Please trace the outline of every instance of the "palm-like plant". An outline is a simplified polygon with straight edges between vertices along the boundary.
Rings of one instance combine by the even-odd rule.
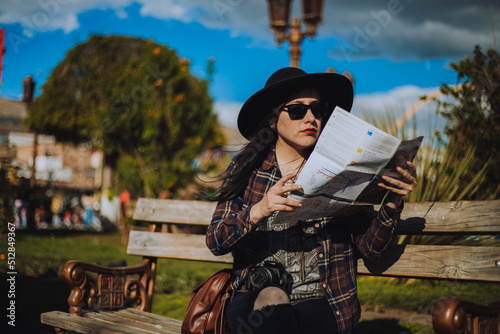
[[[474,200],[483,200],[494,199],[500,192],[500,185],[493,189],[489,193],[478,194],[477,191],[486,180],[486,172],[492,167],[493,155],[489,159],[470,182],[462,178],[468,171],[469,163],[475,154],[476,148],[472,143],[465,148],[466,154],[460,159],[456,159],[455,148],[449,144],[447,140],[443,139],[437,126],[437,113],[435,114],[436,120],[429,119],[421,127],[417,128],[417,119],[415,114],[412,119],[410,125],[399,128],[393,127],[398,118],[394,110],[386,109],[386,113],[382,115],[376,115],[364,113],[362,117],[368,122],[382,130],[404,140],[423,135],[425,140],[414,161],[417,167],[417,187],[404,199],[410,202],[443,201]]]
[[[428,119],[424,124],[433,126],[422,126],[417,128],[417,120],[415,114],[411,121],[410,125],[398,129],[394,126],[398,118],[394,110],[386,109],[386,113],[382,115],[376,115],[365,113],[362,117],[368,122],[386,132],[405,140],[424,135],[425,140],[416,157],[414,162],[417,167],[417,187],[404,199],[409,202],[448,201],[468,200],[472,199],[479,200],[486,200],[498,197],[500,186],[493,187],[490,193],[478,193],[486,181],[487,171],[492,167],[493,155],[489,159],[470,182],[463,177],[468,171],[469,163],[474,156],[476,148],[472,143],[466,148],[464,157],[457,160],[455,152],[456,148],[449,144],[447,140],[441,137],[437,124],[438,112],[433,116],[437,119]],[[397,243],[404,244],[465,244],[471,242],[469,236],[451,236],[428,235],[410,236],[402,235],[398,238]]]

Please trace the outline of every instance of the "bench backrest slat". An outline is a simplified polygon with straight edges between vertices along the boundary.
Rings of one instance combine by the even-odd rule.
[[[137,203],[133,218],[134,220],[150,222],[167,223],[206,225],[210,223],[212,215],[215,209],[216,203],[214,202],[199,201],[179,200],[166,200],[158,199],[140,198]]]
[[[358,261],[358,273],[382,276],[411,277],[419,277],[500,282],[500,247],[484,246],[397,245],[393,245],[383,254],[382,258],[374,262]],[[399,234],[414,234],[477,235],[500,235],[500,200],[493,201],[470,201],[423,203],[405,203]],[[127,253],[136,255],[206,261],[232,264],[232,256],[228,254],[223,256],[214,256],[205,245],[205,236],[201,235],[131,231]],[[191,224],[207,226],[210,222],[216,203],[199,201],[139,199],[133,219],[156,223]]]
[[[500,267],[495,262],[500,260],[500,247],[443,246],[435,245],[393,245],[378,261],[366,261],[359,259],[358,264],[358,273],[383,276],[441,278],[463,280],[500,281]],[[223,263],[232,263],[233,259],[231,255],[215,256],[209,251],[205,244],[205,237],[201,235],[173,234],[136,231],[131,231],[127,254],[171,258]]]
[[[431,234],[435,233],[479,234],[500,234],[500,200],[494,200],[490,201],[462,201],[405,203],[405,208],[402,213],[399,233],[427,233]]]
[[[446,233],[469,234],[500,234],[500,200],[493,201],[470,201],[436,202],[406,203],[403,211],[399,234],[423,234]],[[159,223],[172,223],[185,224],[208,225],[216,205],[214,202],[179,200],[165,200],[140,198],[133,217],[135,220]]]
[[[180,234],[164,233],[160,233],[140,231],[130,231],[129,240],[127,251],[128,254],[145,256],[171,258],[179,259],[196,260],[211,262],[232,263],[233,259],[230,254],[222,256],[216,256],[212,254],[205,244],[205,235],[199,235]]]
[[[358,260],[358,273],[374,275],[449,279],[500,282],[500,265],[497,265],[497,261],[500,261],[500,247],[453,246],[433,245],[393,245],[382,256],[381,258],[375,261],[370,261]]]

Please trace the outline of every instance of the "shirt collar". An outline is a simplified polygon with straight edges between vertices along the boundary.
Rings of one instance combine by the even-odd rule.
[[[267,156],[263,162],[262,165],[262,170],[266,171],[271,169],[275,167],[277,167],[276,158],[276,153],[274,148],[271,150],[270,150]]]

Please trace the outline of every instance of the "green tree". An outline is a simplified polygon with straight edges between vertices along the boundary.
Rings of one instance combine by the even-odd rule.
[[[10,225],[7,224],[14,223],[13,206],[13,199],[14,199],[12,186],[11,181],[9,175],[13,173],[13,168],[12,168],[10,159],[6,161],[0,161],[0,189],[3,189],[0,192],[0,233],[4,233],[8,232]]]
[[[491,48],[484,54],[479,46],[475,46],[472,58],[467,57],[457,63],[450,64],[451,68],[458,73],[457,86],[450,86],[443,84],[440,90],[446,95],[453,98],[455,102],[442,102],[439,108],[448,121],[445,132],[449,140],[449,146],[452,147],[457,161],[462,159],[471,152],[470,147],[474,147],[474,153],[470,159],[467,167],[464,171],[463,181],[470,182],[480,172],[486,172],[486,183],[475,193],[481,198],[498,198],[500,193],[500,171],[498,167],[500,163],[500,142],[499,138],[500,128],[500,54]]]
[[[216,116],[212,109],[212,100],[208,93],[208,83],[190,74],[188,60],[180,58],[176,52],[161,44],[135,37],[94,35],[87,41],[72,48],[55,68],[42,88],[42,94],[33,102],[28,119],[28,124],[32,130],[56,136],[57,140],[76,143],[87,142],[104,151],[108,157],[116,157],[115,164],[117,175],[115,186],[119,189],[126,188],[138,196],[156,196],[162,190],[181,187],[194,179],[195,172],[191,165],[192,160],[204,149],[221,145],[224,139]]]

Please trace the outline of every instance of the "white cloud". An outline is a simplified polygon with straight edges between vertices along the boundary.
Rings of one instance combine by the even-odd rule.
[[[500,3],[486,0],[478,0],[473,2],[464,0],[455,0],[452,7],[449,2],[424,0],[417,1],[403,0],[396,2],[401,4],[396,11],[391,12],[387,6],[388,1],[380,2],[361,0],[352,3],[327,7],[325,11],[332,20],[325,21],[320,28],[320,33],[334,31],[335,38],[340,42],[329,52],[332,58],[344,60],[351,60],[375,58],[388,58],[394,60],[423,59],[430,58],[457,58],[470,53],[475,44],[480,44],[483,48],[492,47],[494,43],[491,23],[500,22]],[[494,32],[495,36],[500,36],[499,25]]]
[[[196,18],[189,14],[193,9],[200,5],[195,1],[186,2],[182,2],[174,0],[140,0],[138,1],[141,5],[140,13],[144,16],[148,16],[156,18],[170,20],[168,19],[173,19],[178,20],[184,22],[192,22],[192,20]]]
[[[334,39],[345,47],[357,47],[361,51],[352,54],[353,59],[386,58],[401,60],[407,59],[444,58],[461,57],[470,52],[475,44],[480,44],[484,47],[490,47],[494,44],[493,35],[500,36],[500,27],[496,26],[492,32],[492,24],[500,22],[500,3],[489,0],[455,0],[452,7],[449,2],[428,0],[413,1],[409,0],[401,0],[398,7],[390,13],[389,1],[359,0],[355,2],[341,2],[325,1],[324,20],[318,30],[318,39]],[[78,15],[94,9],[101,10],[113,9],[119,18],[127,18],[125,9],[134,3],[139,4],[141,15],[164,20],[177,20],[188,23],[198,22],[211,29],[228,29],[232,36],[250,36],[253,44],[262,47],[274,45],[273,36],[269,29],[269,22],[266,1],[240,0],[65,0],[2,0],[0,4],[0,23],[22,23],[27,34],[60,29],[67,33],[79,28]],[[361,48],[355,43],[359,31],[369,35],[369,43]],[[330,50],[330,55],[335,58],[345,59],[345,52],[338,48]],[[292,2],[294,15],[300,15],[300,7],[297,2]]]
[[[437,103],[428,98],[427,102],[420,100],[425,96],[430,97],[434,96],[441,100],[443,99],[438,87],[422,88],[410,85],[398,87],[386,92],[366,94],[360,94],[355,96],[352,110],[353,114],[363,118],[367,115],[374,119],[391,119],[397,123],[401,121],[408,133],[413,133],[413,123],[416,122],[416,132],[415,136],[423,135],[430,138],[435,130],[442,130],[446,123],[445,119],[437,113]]]
[[[387,112],[388,110],[396,112],[403,111],[418,102],[421,96],[432,94],[440,89],[438,88],[423,88],[411,85],[401,86],[385,92],[372,93],[368,94],[357,94],[354,99],[353,110],[355,113],[358,109],[361,112],[369,112],[378,114]]]
[[[79,28],[78,15],[93,9],[115,9],[119,14],[124,7],[131,4],[133,0],[88,0],[84,1],[76,0],[5,0],[0,2],[0,23],[9,24],[19,23],[23,26],[25,34],[30,37],[38,32],[52,31],[61,29],[66,33],[70,32]]]
[[[128,17],[128,13],[122,8],[117,8],[115,11],[116,16],[121,19],[127,19]]]
[[[220,102],[215,102],[214,107],[215,112],[218,114],[219,121],[224,128],[223,129],[228,141],[226,145],[225,149],[229,151],[236,152],[240,150],[247,142],[245,138],[240,134],[237,128],[237,117],[243,103],[226,101],[224,102],[218,101]]]
[[[242,103],[237,102],[221,101],[216,101],[214,104],[214,110],[218,115],[220,123],[225,126],[233,128],[237,128],[237,118],[239,111],[242,107]]]
[[[415,86],[409,85],[398,87],[386,92],[373,93],[367,94],[359,94],[355,96],[352,112],[358,116],[370,115],[376,118],[381,117],[393,116],[397,119],[401,117],[405,112],[415,111],[417,122],[423,126],[428,127],[430,122],[434,126],[434,118],[438,118],[437,124],[441,129],[444,124],[442,117],[436,116],[436,102],[431,102],[424,104],[420,103],[420,98],[424,96],[430,96],[439,92],[439,87],[422,88]],[[215,102],[214,109],[217,114],[222,125],[236,129],[237,127],[237,117],[242,104],[238,102],[224,101],[226,102]],[[414,117],[409,117],[410,124]],[[427,129],[421,129],[422,132]]]

